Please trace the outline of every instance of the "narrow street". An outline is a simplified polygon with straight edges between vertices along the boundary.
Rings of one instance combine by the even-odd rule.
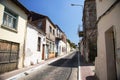
[[[23,0],[0,0],[0,80],[120,80],[120,14],[120,0],[62,0]]]
[[[25,74],[27,75],[23,78],[18,79],[21,80],[77,80],[77,75],[78,61],[78,54],[75,52],[71,54],[52,63],[47,65],[47,66],[44,67],[39,69],[39,70],[36,71],[30,74]]]

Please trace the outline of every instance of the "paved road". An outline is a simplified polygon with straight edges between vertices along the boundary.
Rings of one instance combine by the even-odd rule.
[[[77,74],[78,60],[77,61],[78,57],[77,53],[72,53],[74,54],[71,54],[54,62],[42,68],[41,68],[38,70],[30,74],[26,74],[26,76],[25,77],[20,79],[21,80],[77,80]]]

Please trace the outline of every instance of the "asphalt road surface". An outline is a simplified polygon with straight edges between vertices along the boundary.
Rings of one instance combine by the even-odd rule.
[[[77,75],[78,61],[78,55],[75,51],[74,53],[70,54],[69,55],[58,60],[43,67],[34,72],[33,72],[30,74],[25,74],[27,75],[19,80],[77,80]]]

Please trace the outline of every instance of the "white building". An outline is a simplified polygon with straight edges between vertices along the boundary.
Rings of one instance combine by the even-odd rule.
[[[66,44],[67,40],[66,42],[66,36],[63,31],[62,31],[58,25],[56,25],[56,41],[55,39],[56,46],[56,50],[57,50],[56,54],[59,56],[63,55],[67,53],[67,42]],[[69,46],[69,45],[68,44],[68,46]]]
[[[61,40],[58,42],[58,55],[60,56],[66,54],[66,43]]]
[[[46,46],[45,44],[46,49],[45,54],[45,59],[48,59],[56,57],[55,56],[55,40],[56,28],[54,24],[50,19],[50,18],[44,15],[38,14],[40,13],[32,12],[31,11],[32,20],[31,18],[32,21],[36,26],[39,25],[39,28],[45,33],[46,37]],[[37,20],[37,22],[34,22],[34,20]]]
[[[67,53],[69,53],[71,49],[70,45],[67,41]]]
[[[36,26],[33,24],[28,23],[27,28],[26,42],[25,51],[25,57],[24,66],[27,66],[39,63],[40,62],[42,62],[40,61],[45,59],[45,52],[46,46],[45,48],[46,40],[45,33],[44,33],[38,28],[36,28],[40,25]]]

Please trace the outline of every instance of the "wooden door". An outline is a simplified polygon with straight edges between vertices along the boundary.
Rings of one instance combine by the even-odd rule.
[[[17,69],[18,62],[19,48],[19,44],[17,43],[7,41],[1,40],[0,41],[0,73],[2,73],[7,72],[12,70]]]
[[[42,50],[42,59],[43,61],[45,56],[44,51],[44,47],[45,47],[43,43]]]

